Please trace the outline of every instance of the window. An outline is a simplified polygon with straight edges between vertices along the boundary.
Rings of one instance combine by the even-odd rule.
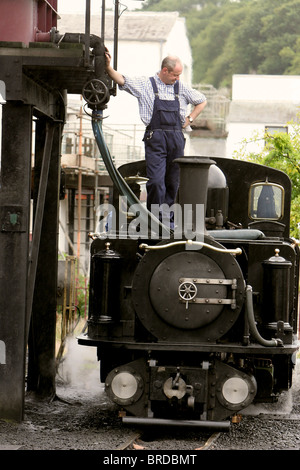
[[[286,133],[288,133],[288,127],[286,126],[265,126],[265,132],[269,132],[267,133],[272,134],[279,132]]]
[[[288,135],[288,127],[286,126],[265,126],[265,133],[270,134],[268,135],[273,135],[273,134],[281,132],[282,133],[287,133]],[[266,146],[266,141],[265,144]]]
[[[249,201],[249,216],[251,219],[258,220],[267,219],[274,220],[278,220],[282,218],[283,214],[284,191],[283,187],[275,183],[271,183],[266,181],[267,182],[263,182],[252,184],[250,188]]]

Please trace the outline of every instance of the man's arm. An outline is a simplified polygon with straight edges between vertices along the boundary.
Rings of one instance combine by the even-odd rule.
[[[194,120],[196,119],[198,115],[202,112],[205,107],[207,103],[207,101],[203,101],[203,102],[195,106],[192,112],[190,115],[193,119]]]
[[[106,71],[110,78],[119,85],[121,86],[125,84],[125,80],[122,74],[121,74],[115,70],[113,68],[111,65],[111,56],[108,50],[106,49],[105,55],[106,61]]]
[[[196,119],[198,115],[202,112],[205,107],[207,103],[207,101],[206,100],[201,103],[200,103],[194,107],[193,111],[191,112],[189,116],[194,120]],[[184,128],[191,124],[189,120],[187,116],[185,122],[185,123],[183,127]]]

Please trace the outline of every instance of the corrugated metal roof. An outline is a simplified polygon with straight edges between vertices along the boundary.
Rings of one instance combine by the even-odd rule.
[[[166,41],[168,36],[179,17],[179,12],[125,12],[120,16],[118,27],[119,40],[146,41],[156,41],[154,42]],[[77,14],[61,14],[61,18],[58,22],[58,29],[60,34],[71,32],[83,33],[85,30],[85,16]],[[113,12],[106,12],[105,21],[105,40],[112,40],[114,33],[114,17]],[[91,15],[91,33],[101,37],[101,19],[100,15]]]

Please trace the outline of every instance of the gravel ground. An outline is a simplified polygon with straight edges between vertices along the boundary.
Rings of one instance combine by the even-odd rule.
[[[25,402],[25,414],[23,423],[16,423],[0,420],[0,450],[99,450],[106,451],[121,450],[123,445],[131,439],[138,430],[120,425],[114,406],[106,397],[99,381],[99,363],[97,362],[95,349],[78,346],[75,339],[69,345],[66,357],[60,368],[57,379],[57,398],[51,402],[37,400],[33,395],[27,394]],[[221,433],[204,448],[211,451],[236,450],[300,450],[300,387],[298,378],[300,374],[296,369],[293,389],[286,394],[280,403],[273,408],[262,406],[248,410],[249,414],[243,416],[241,423],[233,425],[229,432]],[[162,431],[143,434],[130,449],[137,450],[200,450],[212,434],[186,430],[173,430],[169,433]]]
[[[250,406],[238,425],[232,425],[229,433],[223,433],[218,439],[215,444],[211,446],[210,450],[264,450],[268,451],[277,450],[300,450],[300,365],[299,360],[294,371],[293,385],[292,389],[285,393],[276,404]]]
[[[38,400],[31,394],[26,394],[25,403],[25,412],[24,421],[18,424],[0,420],[0,450],[9,447],[24,450],[103,450],[116,449],[131,431],[121,428],[112,404],[108,401],[103,391],[103,387],[99,381],[99,364],[96,358],[96,349],[78,346],[75,339],[69,345],[67,355],[58,372],[56,390],[57,397],[51,402]]]

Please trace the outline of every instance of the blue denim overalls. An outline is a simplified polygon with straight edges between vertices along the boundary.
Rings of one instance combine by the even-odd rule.
[[[154,77],[150,77],[155,95],[154,106],[151,123],[147,126],[144,138],[145,148],[145,154],[148,180],[147,185],[147,207],[151,212],[151,204],[158,204],[160,207],[163,203],[171,207],[175,200],[179,185],[179,166],[173,160],[184,155],[184,147],[185,143],[180,116],[180,106],[178,93],[179,89],[179,81],[175,82],[174,88],[175,100],[160,100],[157,87]]]

